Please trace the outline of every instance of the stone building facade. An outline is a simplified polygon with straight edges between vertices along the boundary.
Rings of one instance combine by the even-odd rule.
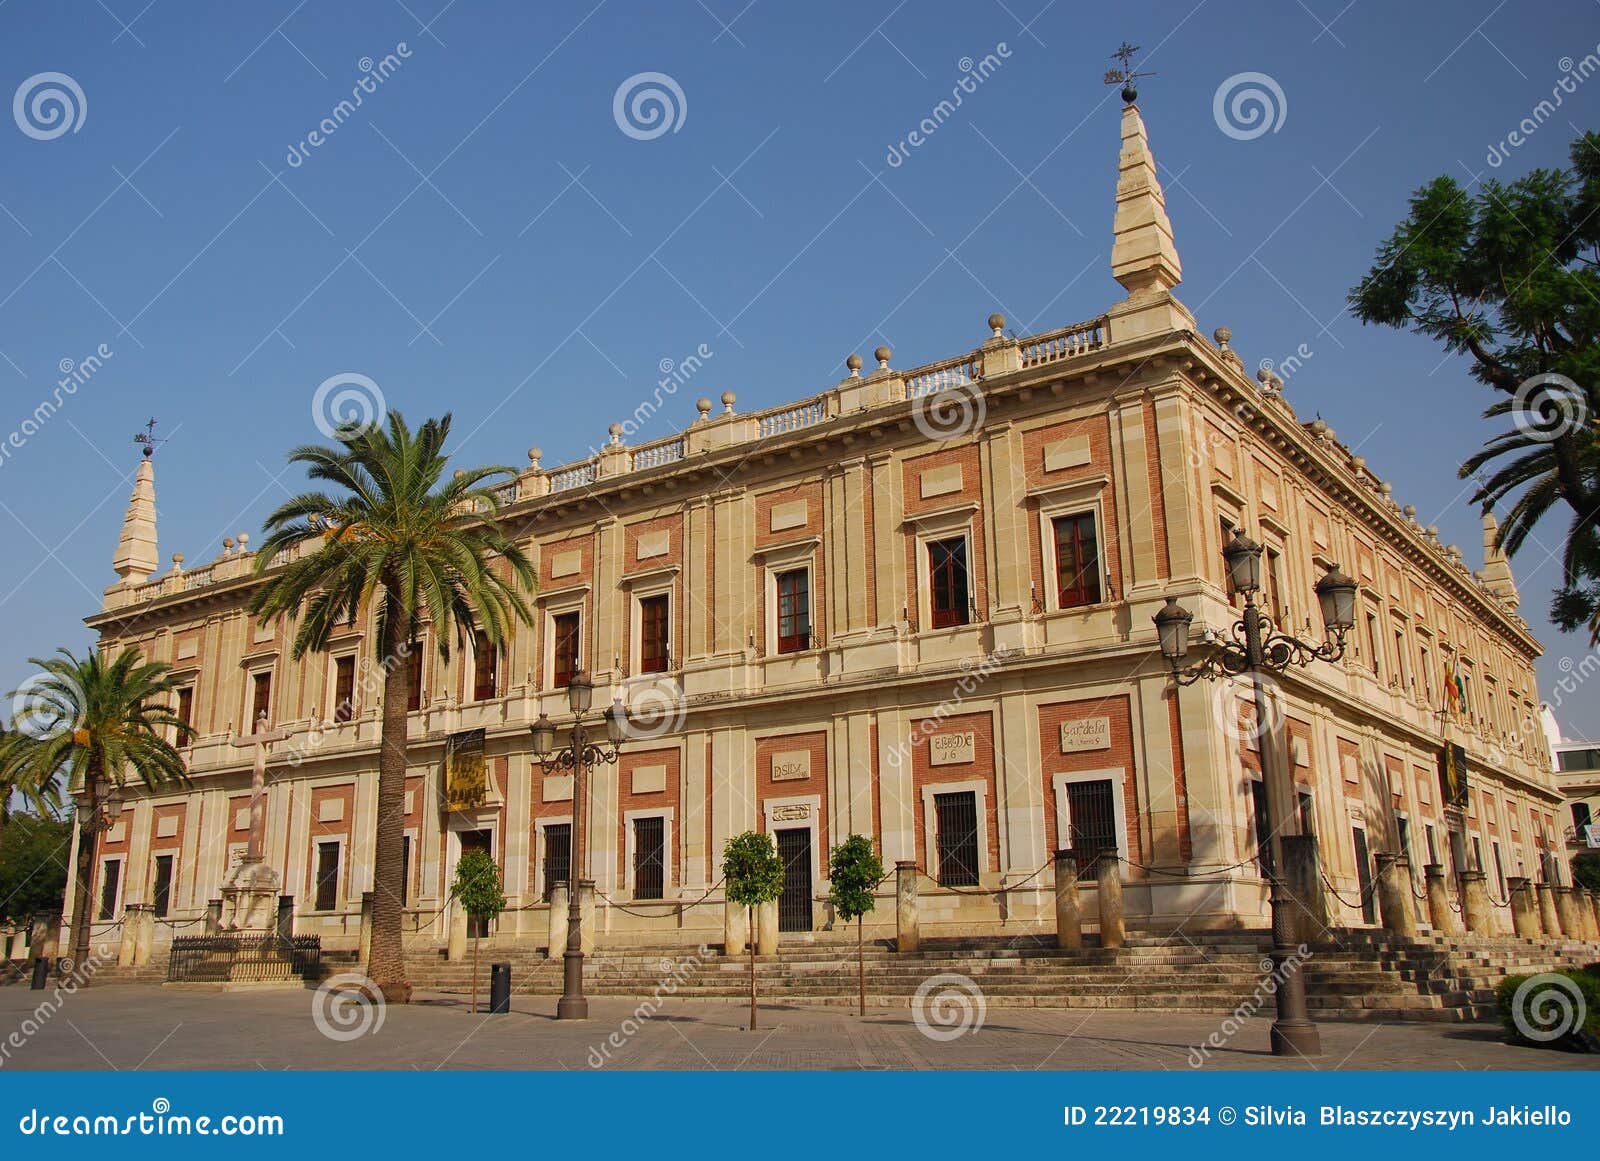
[[[462,850],[485,846],[502,867],[509,904],[495,937],[542,944],[575,810],[570,776],[542,773],[528,731],[539,714],[566,719],[565,677],[582,667],[635,718],[618,763],[595,768],[586,820],[600,942],[697,942],[722,929],[719,856],[727,837],[754,827],[773,833],[790,867],[781,925],[796,935],[825,928],[827,852],[851,832],[873,836],[886,860],[921,866],[923,934],[1027,932],[1051,917],[1052,852],[1114,845],[1122,856],[1129,923],[1155,930],[1265,924],[1258,745],[1228,684],[1174,685],[1150,620],[1170,594],[1194,612],[1193,653],[1238,619],[1220,557],[1226,531],[1239,526],[1265,545],[1263,605],[1289,631],[1317,618],[1312,584],[1335,561],[1360,583],[1358,620],[1344,661],[1285,674],[1281,684],[1302,829],[1314,831],[1335,917],[1370,923],[1371,867],[1377,852],[1408,851],[1418,891],[1426,862],[1483,866],[1491,883],[1529,872],[1562,832],[1531,666],[1540,648],[1519,616],[1513,577],[1486,527],[1484,570],[1473,574],[1322,421],[1301,423],[1276,381],[1252,381],[1223,330],[1209,341],[1174,293],[1182,271],[1140,113],[1124,110],[1111,265],[1125,295],[1093,320],[1017,340],[996,315],[978,348],[907,371],[888,352],[805,402],[745,415],[730,391],[677,436],[634,447],[614,437],[590,460],[548,469],[537,452],[505,493],[504,523],[538,563],[535,617],[504,649],[466,648],[441,661],[428,631],[406,661],[421,680],[410,722],[404,908],[417,941],[442,941],[458,923],[447,889]],[[246,614],[257,563],[243,534],[211,562],[158,572],[152,467],[139,473],[103,611],[87,619],[108,648],[134,644],[183,677],[192,787],[130,798],[96,851],[95,919],[113,923],[129,904],[153,904],[174,931],[193,933],[247,839],[251,752],[232,743],[259,714],[290,733],[270,757],[265,854],[294,900],[297,931],[354,942],[371,874],[381,670],[370,626],[360,623],[303,663],[290,659],[290,629]],[[1443,802],[1437,760],[1446,736],[1468,757],[1465,808]],[[1442,714],[1445,682],[1461,676],[1463,710]]]

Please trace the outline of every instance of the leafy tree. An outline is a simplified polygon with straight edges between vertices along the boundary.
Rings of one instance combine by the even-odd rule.
[[[479,922],[474,926],[471,998],[471,1011],[476,1012],[479,965],[479,933],[482,927],[495,920],[506,907],[499,868],[486,850],[475,849],[463,854],[458,862],[452,892],[469,917]]]
[[[411,989],[405,978],[401,926],[407,713],[411,672],[405,661],[426,611],[442,657],[448,657],[451,636],[460,644],[476,624],[496,646],[506,642],[515,623],[533,621],[525,595],[535,587],[536,572],[524,552],[503,533],[496,518],[500,504],[490,483],[512,469],[482,466],[445,477],[450,414],[411,430],[400,413],[391,410],[384,425],[341,431],[337,448],[309,445],[292,450],[289,461],[306,464],[309,478],[334,486],[334,493],[306,492],[286,502],[267,518],[268,535],[257,557],[257,570],[267,578],[251,599],[249,610],[265,617],[299,617],[292,645],[294,657],[325,649],[330,634],[368,608],[376,612],[378,651],[384,673],[374,861],[374,899],[369,972],[388,1002],[407,1002]]]
[[[730,838],[725,846],[722,864],[726,898],[735,904],[746,906],[749,929],[750,989],[750,1030],[755,1030],[757,1023],[756,958],[756,929],[755,908],[778,899],[783,887],[784,867],[768,834],[751,831]]]
[[[71,838],[71,824],[65,821],[28,813],[20,813],[13,816],[0,841],[0,920],[11,926],[28,923],[34,913],[43,912],[62,910]]]
[[[1572,880],[1588,890],[1600,891],[1600,853],[1584,852],[1574,857],[1571,862]]]
[[[52,659],[29,659],[41,672],[13,695],[25,708],[26,727],[8,735],[3,754],[4,766],[14,783],[44,790],[65,774],[69,793],[86,796],[88,806],[77,811],[79,836],[73,909],[72,958],[82,987],[88,984],[91,918],[90,882],[94,871],[98,814],[104,802],[103,792],[121,789],[133,775],[150,789],[189,784],[185,761],[173,741],[185,740],[191,731],[162,699],[180,685],[165,663],[144,661],[138,649],[130,646],[108,662],[93,648],[81,660],[64,648]]]
[[[1511,182],[1488,180],[1471,196],[1449,175],[1436,178],[1412,195],[1408,214],[1378,251],[1376,263],[1348,296],[1354,314],[1364,322],[1412,330],[1471,360],[1471,376],[1501,396],[1484,412],[1486,418],[1514,416],[1514,429],[1491,440],[1462,466],[1463,479],[1498,464],[1473,496],[1487,510],[1506,503],[1500,544],[1512,555],[1558,504],[1570,510],[1562,586],[1552,607],[1552,619],[1569,631],[1600,612],[1600,437],[1595,421],[1600,415],[1600,135],[1590,132],[1571,144],[1569,170],[1536,169]]]
[[[830,900],[837,914],[846,921],[855,919],[857,928],[858,972],[858,1007],[860,1016],[866,1015],[866,991],[864,961],[863,916],[876,908],[875,890],[885,876],[884,867],[870,840],[864,836],[853,834],[831,851],[830,858]]]

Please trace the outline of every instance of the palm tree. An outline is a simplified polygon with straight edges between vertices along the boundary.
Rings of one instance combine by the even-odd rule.
[[[290,452],[290,462],[305,463],[310,479],[333,485],[338,493],[306,492],[281,505],[267,520],[267,536],[256,562],[261,573],[286,560],[251,597],[251,612],[270,618],[288,615],[299,618],[292,645],[294,658],[323,649],[334,628],[352,623],[363,609],[374,609],[384,679],[374,862],[374,901],[368,974],[390,1003],[409,1000],[400,938],[407,716],[412,671],[405,661],[425,611],[432,624],[441,656],[448,657],[450,635],[460,644],[469,628],[479,627],[494,645],[505,643],[515,622],[532,623],[532,614],[523,594],[536,584],[535,570],[523,551],[504,535],[495,518],[500,504],[489,482],[513,469],[495,466],[459,471],[443,483],[451,415],[425,422],[413,433],[399,412],[390,411],[386,424],[338,432],[339,448],[305,445]]]
[[[110,797],[118,797],[132,774],[149,790],[189,783],[186,766],[178,747],[190,730],[162,700],[180,684],[165,663],[145,661],[137,648],[129,646],[108,663],[95,648],[80,659],[64,648],[50,659],[29,659],[42,672],[11,696],[23,706],[22,720],[0,748],[0,777],[40,804],[55,798],[58,777],[65,775],[68,791],[78,797],[78,847],[73,908],[72,956],[80,985],[88,985],[91,924],[90,886],[102,808]]]

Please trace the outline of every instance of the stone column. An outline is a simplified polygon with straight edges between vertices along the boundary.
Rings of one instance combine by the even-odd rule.
[[[568,937],[569,923],[570,891],[566,882],[558,882],[551,890],[548,918],[547,958],[556,958],[564,955]]]
[[[203,933],[207,936],[215,936],[221,934],[222,911],[223,903],[220,898],[208,901],[206,911]]]
[[[757,950],[759,955],[773,956],[778,953],[779,932],[777,899],[760,905],[756,910],[757,928]]]
[[[1409,865],[1404,855],[1384,852],[1376,855],[1378,881],[1377,891],[1383,927],[1391,933],[1408,938],[1414,938],[1416,934],[1415,920],[1410,904]]]
[[[1071,850],[1057,850],[1054,857],[1056,934],[1057,946],[1064,949],[1076,950],[1082,947],[1082,919],[1078,891],[1078,875],[1076,862]]]
[[[1566,937],[1574,939],[1584,939],[1585,930],[1578,909],[1578,887],[1556,887],[1554,891],[1556,908],[1561,929]]]
[[[1096,875],[1101,943],[1103,948],[1120,948],[1124,945],[1125,931],[1120,857],[1116,848],[1106,848],[1100,852],[1096,865]]]
[[[466,957],[468,942],[468,917],[464,906],[457,900],[452,903],[447,937],[446,958],[448,962],[461,962]]]
[[[1298,937],[1301,942],[1314,943],[1324,939],[1330,925],[1325,896],[1321,882],[1315,836],[1282,834],[1279,838],[1285,883],[1296,904]]]
[[[1462,931],[1461,922],[1450,905],[1444,866],[1431,862],[1424,867],[1429,920],[1430,926],[1437,932],[1450,936],[1459,936]]]
[[[897,937],[896,950],[904,954],[919,951],[920,943],[918,891],[918,871],[914,861],[902,860],[896,863],[897,883]]]
[[[358,963],[367,964],[370,960],[373,918],[374,892],[365,890],[362,895],[360,914],[358,953]]]
[[[1531,882],[1527,877],[1509,877],[1508,890],[1513,929],[1516,936],[1523,938],[1537,938],[1542,934]]]
[[[33,960],[42,958],[53,961],[57,957],[59,936],[62,923],[62,914],[58,912],[38,912],[32,916],[30,934],[30,947]]]
[[[585,957],[593,956],[596,942],[596,922],[597,916],[595,879],[581,879],[580,884],[580,948]]]
[[[747,949],[748,929],[748,917],[746,908],[725,899],[724,906],[724,955],[730,957],[745,955]]]
[[[1463,887],[1463,909],[1466,928],[1469,932],[1480,934],[1492,934],[1486,874],[1481,870],[1462,870],[1460,877]]]
[[[1562,934],[1551,883],[1539,882],[1535,887],[1539,923],[1543,936],[1556,937]]]

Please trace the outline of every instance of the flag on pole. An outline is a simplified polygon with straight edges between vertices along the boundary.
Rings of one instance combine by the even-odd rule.
[[[1446,706],[1452,713],[1458,715],[1462,713],[1465,703],[1465,688],[1459,665],[1459,655],[1452,650],[1449,670],[1445,682]]]

